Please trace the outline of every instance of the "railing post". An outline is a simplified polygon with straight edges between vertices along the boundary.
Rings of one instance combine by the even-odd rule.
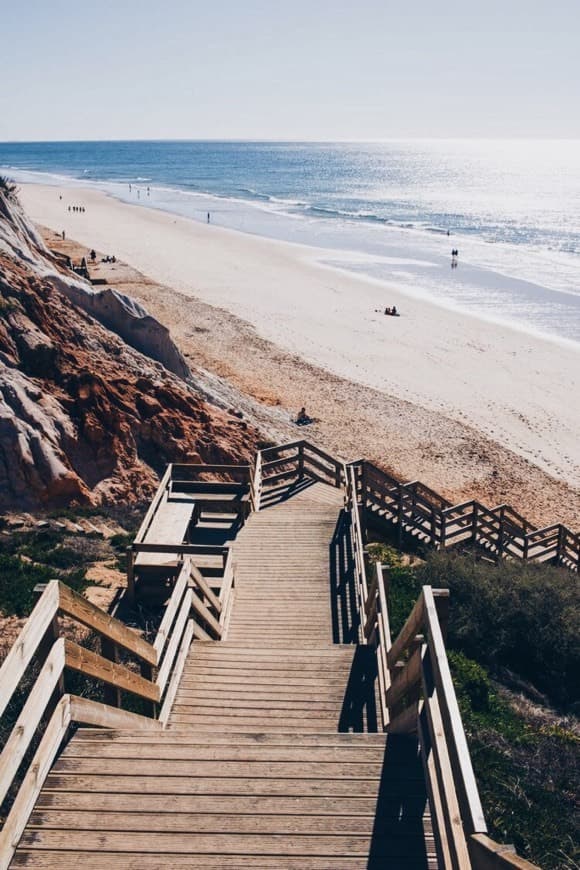
[[[477,544],[477,534],[478,528],[477,530],[478,516],[478,506],[477,502],[473,502],[472,525],[472,540],[473,544]]]
[[[503,559],[504,547],[504,520],[505,506],[501,505],[500,510],[498,532],[497,550],[497,554],[498,560]]]
[[[340,489],[341,487],[341,477],[342,467],[340,463],[336,461],[335,468],[335,488]]]
[[[446,545],[446,532],[447,516],[442,510],[440,513],[441,530],[440,531],[440,549],[445,549]]]
[[[434,600],[442,636],[445,644],[447,640],[447,635],[449,612],[449,589],[433,589]]]
[[[556,564],[561,566],[564,562],[564,558],[566,554],[566,545],[567,531],[563,524],[560,523],[558,533],[557,558]]]
[[[135,601],[135,587],[134,564],[134,559],[135,559],[133,546],[129,546],[126,551],[127,555],[127,598],[130,605],[133,606]]]
[[[359,515],[361,519],[362,531],[365,542],[368,540],[367,533],[367,511],[366,488],[366,469],[364,459],[360,467],[361,496],[360,511]]]
[[[402,548],[403,534],[403,527],[404,505],[403,500],[404,492],[404,488],[403,484],[399,483],[397,488],[398,494],[398,545],[400,550]]]
[[[436,510],[433,505],[431,508],[431,542],[434,547],[438,548],[439,541],[437,535],[437,514]]]
[[[36,659],[42,665],[50,652],[54,644],[60,636],[60,632],[58,616],[55,616],[49,625],[42,639],[37,648],[36,655]],[[59,678],[52,704],[46,707],[50,714],[58,702],[65,692],[65,678],[63,673]]]
[[[302,480],[304,477],[304,441],[299,443],[298,454],[298,481]]]

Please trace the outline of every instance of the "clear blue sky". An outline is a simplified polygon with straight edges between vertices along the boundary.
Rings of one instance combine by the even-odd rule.
[[[1,13],[0,86],[0,140],[147,138],[223,138],[366,139],[415,136],[509,136],[580,137],[580,0],[347,0],[96,0],[5,0]]]

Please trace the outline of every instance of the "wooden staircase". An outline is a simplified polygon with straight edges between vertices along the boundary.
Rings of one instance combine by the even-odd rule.
[[[51,771],[14,859],[13,866],[156,867],[165,866],[347,868],[378,866],[418,868],[437,867],[422,773],[415,740],[401,739],[385,776],[388,737],[361,716],[355,721],[376,733],[338,732],[348,720],[350,705],[347,690],[358,646],[332,644],[329,569],[329,549],[343,501],[340,491],[318,482],[296,494],[251,517],[234,544],[235,598],[225,641],[194,642],[189,651],[166,732],[154,734],[79,729]]]
[[[391,870],[497,870],[533,867],[488,838],[447,662],[439,620],[446,612],[441,591],[426,586],[399,638],[391,640],[381,566],[371,580],[366,577],[359,473],[303,441],[259,453],[253,477],[245,466],[235,487],[236,510],[232,513],[231,484],[218,479],[204,491],[204,479],[216,466],[179,466],[176,480],[168,471],[134,544],[129,567],[130,595],[157,583],[157,597],[166,602],[153,644],[55,581],[48,586],[0,672],[0,717],[35,655],[42,667],[0,758],[0,799],[7,794],[21,761],[27,767],[0,835],[0,868],[146,868],[179,867],[329,870],[382,867]],[[65,693],[65,675],[72,670],[105,684],[105,703]],[[151,530],[162,527],[158,512],[175,508],[187,504],[178,537],[155,541]],[[98,646],[82,647],[64,637],[59,615],[75,620],[95,634]],[[121,709],[128,693],[146,703],[139,715]],[[230,524],[234,540],[221,534]]]

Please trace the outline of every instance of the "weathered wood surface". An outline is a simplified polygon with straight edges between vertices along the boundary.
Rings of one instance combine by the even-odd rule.
[[[14,858],[14,866],[102,867],[106,850],[106,865],[124,867],[194,867],[359,868],[378,865],[435,868],[434,845],[418,753],[410,757],[382,733],[338,732],[346,708],[348,713],[357,646],[332,644],[329,552],[343,500],[341,490],[319,483],[252,516],[235,541],[231,561],[235,601],[224,641],[195,641],[189,650],[172,639],[181,636],[185,603],[193,593],[181,580],[156,646],[157,656],[177,653],[176,676],[168,680],[167,697],[176,694],[165,731],[119,730],[79,729],[53,767]],[[215,631],[222,602],[194,576],[194,619],[199,616]],[[118,665],[97,660],[89,666],[106,679]],[[106,711],[90,710],[96,724],[108,725]],[[200,637],[198,624],[188,621],[186,630]],[[369,721],[364,714],[353,727],[365,728]]]
[[[170,491],[166,489],[159,500],[155,511],[143,536],[142,543],[157,544],[179,544],[185,541],[190,522],[193,514],[195,498],[194,494],[182,493],[172,495]],[[175,567],[178,562],[178,553],[156,552],[145,553],[139,552],[134,560],[137,568],[166,566]]]

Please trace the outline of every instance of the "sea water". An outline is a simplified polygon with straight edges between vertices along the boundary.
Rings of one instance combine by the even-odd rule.
[[[0,172],[20,181],[93,186],[126,201],[206,221],[235,230],[325,248],[325,262],[384,281],[400,289],[479,316],[561,339],[580,342],[580,142],[569,140],[396,140],[377,143],[221,142],[187,141],[0,143]],[[454,263],[450,253],[454,248],[460,252]]]

